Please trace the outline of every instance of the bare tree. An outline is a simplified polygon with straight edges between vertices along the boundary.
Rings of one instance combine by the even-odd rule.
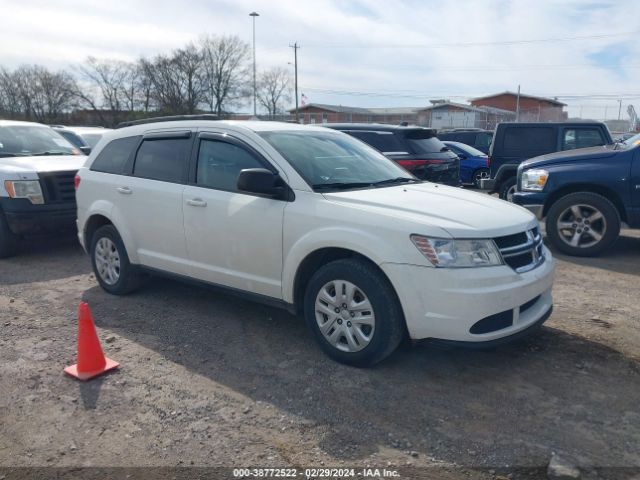
[[[190,44],[183,49],[175,50],[170,56],[159,55],[152,60],[142,59],[140,63],[143,73],[150,83],[150,97],[156,101],[159,110],[174,113],[195,113],[204,99],[204,88],[202,78],[202,55],[194,45]]]
[[[18,118],[24,115],[23,105],[21,100],[19,83],[15,72],[10,71],[5,68],[0,68],[0,112],[12,118]]]
[[[249,45],[236,36],[205,36],[200,39],[200,44],[203,60],[203,72],[205,92],[205,98],[210,111],[221,114],[233,105],[241,103],[250,93],[248,89],[249,71]]]
[[[282,103],[291,100],[291,80],[289,72],[285,69],[281,67],[275,67],[261,73],[258,83],[257,94],[258,102],[267,110],[269,115],[274,115],[283,111]]]

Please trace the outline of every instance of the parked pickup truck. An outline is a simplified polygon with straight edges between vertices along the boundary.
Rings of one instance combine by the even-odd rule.
[[[75,229],[76,205],[74,186],[74,176],[86,159],[79,150],[48,126],[35,123],[0,120],[0,258],[8,257],[14,253],[21,237],[28,234]]]
[[[501,123],[497,125],[493,141],[489,152],[490,166],[490,178],[481,179],[481,188],[492,192],[497,192],[503,200],[512,201],[512,196],[516,189],[516,174],[519,164],[523,161],[531,158],[550,153],[588,147],[599,146],[613,143],[611,135],[605,124],[597,122],[564,122],[560,123]]]
[[[624,142],[603,146],[545,155],[523,162],[518,169],[518,191],[513,196],[514,203],[524,206],[536,214],[539,219],[546,218],[546,231],[548,239],[559,250],[570,255],[589,256],[598,254],[610,247],[619,235],[621,222],[625,222],[630,228],[640,228],[640,133]]]

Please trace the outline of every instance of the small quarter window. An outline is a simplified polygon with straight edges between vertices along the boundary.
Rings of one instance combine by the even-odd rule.
[[[129,137],[116,139],[107,144],[98,155],[91,166],[91,170],[100,172],[116,174],[125,174],[124,169],[127,162],[140,139],[140,136]]]

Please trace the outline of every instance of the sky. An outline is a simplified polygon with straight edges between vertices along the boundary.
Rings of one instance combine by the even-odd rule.
[[[621,118],[626,118],[626,106],[633,103],[640,112],[640,0],[316,0],[109,0],[0,0],[3,24],[0,34],[0,65],[12,68],[22,64],[42,64],[54,69],[73,68],[89,56],[127,60],[164,53],[198,39],[202,34],[237,35],[250,44],[253,30],[249,13],[256,10],[256,54],[258,70],[278,66],[293,69],[293,50],[288,45],[298,42],[299,88],[310,102],[365,107],[426,106],[430,99],[444,98],[463,103],[471,98],[519,88],[526,94],[555,97],[568,104],[569,116],[616,119],[622,98]]]

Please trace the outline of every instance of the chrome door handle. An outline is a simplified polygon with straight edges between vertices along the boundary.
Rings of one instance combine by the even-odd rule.
[[[191,206],[198,207],[205,207],[207,206],[207,202],[199,198],[193,198],[195,199],[191,199],[187,200],[187,204]]]
[[[131,188],[127,187],[118,187],[117,190],[119,193],[128,195],[131,194],[132,194],[132,192]]]

